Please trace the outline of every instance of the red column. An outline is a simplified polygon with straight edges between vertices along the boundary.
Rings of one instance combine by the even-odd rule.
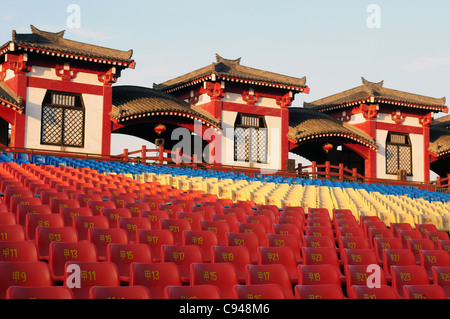
[[[102,124],[102,136],[101,155],[110,155],[111,149],[111,122],[110,113],[112,109],[112,86],[107,84],[103,86],[103,106],[102,121],[101,126]]]

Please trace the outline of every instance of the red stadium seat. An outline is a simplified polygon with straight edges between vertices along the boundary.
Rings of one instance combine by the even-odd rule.
[[[129,218],[132,216],[131,212],[128,208],[124,208],[123,207],[119,208],[102,208],[99,215],[107,217],[109,222],[110,228],[116,228],[120,227],[119,222],[119,218],[121,217],[125,217]]]
[[[203,220],[204,220],[204,218],[202,214],[197,212],[178,212],[177,215],[177,219],[186,219],[190,222],[191,226],[191,230],[201,230],[201,226],[200,221]]]
[[[374,264],[378,265],[378,261],[376,255],[375,250],[371,249],[350,249],[347,248],[343,249],[343,255],[341,255],[341,259],[343,260],[344,266],[349,265],[369,265]]]
[[[238,280],[237,276],[236,271],[233,265],[229,263],[192,263],[190,266],[190,286],[201,285],[212,285],[218,288],[223,299],[232,299],[234,296],[234,292],[233,290],[234,286],[238,284]]]
[[[400,296],[400,297],[404,298],[404,292],[403,287],[406,285],[429,285],[428,276],[424,268],[418,265],[405,265],[403,266],[391,266],[392,286]]]
[[[409,266],[416,265],[414,254],[410,250],[406,249],[384,249],[382,253],[383,255],[383,267],[387,281],[390,282],[391,280],[391,266],[395,265],[398,266]]]
[[[440,285],[444,290],[446,294],[447,298],[450,298],[450,266],[436,266],[432,268],[433,284],[438,285]]]
[[[297,263],[301,263],[301,250],[302,244],[295,235],[289,234],[267,234],[269,245],[269,247],[287,247],[291,248],[294,254]]]
[[[343,282],[345,282],[345,275],[342,274],[340,270],[340,264],[336,250],[332,248],[326,247],[322,247],[318,248],[314,247],[302,247],[302,265],[315,265],[328,264],[332,265],[338,269],[340,274],[341,280]]]
[[[26,215],[30,213],[31,214],[51,214],[51,211],[50,206],[46,205],[38,204],[35,205],[19,204],[17,208],[16,219],[17,223],[24,226],[25,228],[26,220]]]
[[[223,213],[225,214],[212,214],[211,216],[213,221],[225,221],[228,225],[231,233],[232,232],[239,232],[238,224],[239,222],[237,215],[231,214],[227,214]]]
[[[185,230],[182,234],[182,245],[196,245],[200,247],[202,251],[203,259],[204,262],[211,262],[212,258],[212,247],[218,245],[218,241],[216,233],[210,231],[194,230],[188,231],[190,230]]]
[[[170,262],[176,264],[180,270],[181,280],[184,284],[190,282],[190,265],[193,263],[203,263],[203,256],[200,247],[195,245],[163,245],[161,248],[161,262]]]
[[[270,299],[285,299],[285,295],[283,290],[281,286],[277,284],[255,284],[249,285],[242,284],[238,285],[235,285],[234,288],[235,299],[265,299],[269,300]]]
[[[416,229],[418,229],[422,234],[423,238],[426,238],[426,234],[428,231],[432,231],[434,232],[438,231],[437,226],[433,224],[416,224]]]
[[[87,203],[87,207],[91,208],[92,212],[93,216],[97,216],[101,215],[101,210],[105,208],[116,208],[116,204],[112,201],[96,200],[89,200]]]
[[[89,299],[129,299],[133,300],[144,299],[150,299],[150,292],[146,287],[140,286],[92,286],[89,291]]]
[[[379,288],[374,289],[364,285],[353,285],[348,293],[348,297],[351,299],[379,299],[383,300],[392,299],[398,299],[400,298],[393,287],[388,285],[383,285]]]
[[[130,277],[129,286],[144,286],[149,290],[151,299],[164,299],[164,289],[168,286],[182,286],[182,284],[179,269],[177,265],[169,262],[167,263],[163,262],[157,263],[147,263],[133,262],[130,267]]]
[[[127,233],[129,243],[136,243],[137,241],[137,231],[140,229],[147,229],[147,230],[151,229],[151,224],[148,218],[142,217],[119,217],[119,224],[120,228],[124,229]]]
[[[365,237],[363,228],[359,227],[338,227],[336,230],[336,238],[343,237]]]
[[[28,286],[39,287],[44,286],[48,287],[53,285],[48,264],[40,261],[32,262],[8,262],[0,261],[0,299],[5,299],[7,289],[13,286]]]
[[[132,215],[132,217],[142,217],[141,215],[142,211],[146,211],[150,210],[150,206],[148,203],[142,202],[136,202],[134,203],[126,202],[124,206],[126,208],[127,208],[131,211]]]
[[[384,272],[382,268],[376,265],[372,267],[378,267],[376,275],[373,268],[368,268],[368,265],[347,265],[345,268],[346,281],[347,293],[351,290],[352,286],[357,285],[369,286],[368,283],[368,279],[371,279],[371,284],[376,285],[387,285],[387,281]],[[376,279],[372,279],[371,275],[375,276],[380,275]]]
[[[249,223],[262,223],[260,224],[264,225],[265,231],[268,235],[268,233],[274,233],[273,224],[269,216],[261,215],[256,215],[250,216],[252,215],[247,215],[246,218],[246,222]]]
[[[433,280],[433,276],[432,269],[434,267],[450,267],[450,254],[442,250],[422,250],[419,252],[420,264],[427,272],[428,277],[430,282],[434,281]]]
[[[233,264],[236,270],[237,275],[239,283],[241,284],[245,283],[247,276],[246,267],[248,264],[252,264],[250,253],[248,248],[244,246],[215,246],[211,249],[213,249],[212,263],[220,263],[224,262]]]
[[[409,231],[413,230],[412,225],[408,223],[390,223],[389,229],[390,228],[393,232],[395,237],[400,237],[400,231],[405,230]]]
[[[26,240],[25,229],[22,225],[16,225],[0,225],[0,241],[22,241]]]
[[[5,189],[4,196],[4,202],[11,211],[11,198],[16,197],[20,197],[29,198],[34,196],[30,189],[29,189],[25,187],[19,187],[9,186]]]
[[[367,222],[363,223],[363,228],[365,231],[366,236],[368,237],[369,241],[370,244],[373,245],[374,238],[386,238],[395,237],[393,232],[391,229],[387,228],[384,222],[378,221],[380,222]]]
[[[284,246],[286,247],[258,247],[257,251],[258,253],[258,264],[262,265],[265,264],[283,264],[287,269],[292,283],[297,283],[298,281],[297,262],[294,254],[291,248]]]
[[[53,214],[59,214],[62,207],[69,207],[76,208],[80,207],[80,202],[76,199],[66,199],[56,198],[52,198],[50,201],[49,205],[51,209]]]
[[[259,245],[262,246],[268,246],[268,242],[266,230],[264,225],[260,223],[238,223],[239,231],[241,233],[253,233],[257,235],[259,241]]]
[[[141,213],[141,217],[143,217],[148,218],[151,224],[151,228],[154,229],[161,229],[160,219],[169,219],[169,214],[167,211],[161,210],[149,210],[147,211],[142,211]]]
[[[378,237],[374,239],[374,247],[377,257],[378,263],[382,265],[383,259],[383,250],[386,249],[403,249],[403,245],[400,239],[395,237],[388,237],[378,238]]]
[[[450,253],[450,240],[438,240],[438,249],[440,249],[446,251]]]
[[[294,288],[294,294],[296,299],[346,299],[343,293],[340,285],[326,284],[321,285],[296,285]]]
[[[41,199],[33,196],[34,197],[12,197],[11,200],[10,207],[7,211],[17,215],[19,205],[42,205]]]
[[[31,299],[47,300],[66,299],[74,299],[73,293],[69,288],[62,286],[53,286],[31,287],[16,286],[12,286],[7,289],[6,294],[6,299],[24,299],[22,300]]]
[[[63,218],[64,222],[64,225],[69,227],[73,226],[73,217],[77,215],[82,216],[93,216],[92,210],[90,208],[86,207],[73,208],[71,207],[62,207],[60,210],[60,214]]]
[[[212,216],[213,214],[217,214],[217,212],[213,206],[203,206],[197,207],[197,206],[193,208],[192,211],[193,212],[201,213],[203,216],[203,220],[212,220]]]
[[[333,229],[329,227],[325,226],[306,226],[305,229],[305,235],[308,236],[327,236],[335,240],[335,235]]]
[[[281,286],[284,292],[286,299],[294,299],[294,294],[291,282],[287,268],[281,264],[259,265],[252,265],[250,264],[246,266],[247,274],[246,285],[261,284],[277,284]]]
[[[110,196],[110,201],[114,203],[115,203],[116,207],[119,208],[123,208],[125,207],[125,203],[134,203],[136,202],[133,196],[129,195],[114,195],[114,194]]]
[[[99,202],[103,201],[103,197],[99,194],[92,194],[94,193],[89,194],[84,192],[85,193],[77,193],[75,197],[79,202],[81,207],[88,207],[88,202],[90,201],[94,201]]]
[[[64,281],[65,287],[69,284],[78,284],[80,286],[70,287],[73,293],[75,299],[88,299],[90,288],[96,286],[120,286],[119,273],[116,265],[111,262],[80,262],[66,262],[65,267],[64,275],[65,273]],[[76,271],[70,268],[78,265],[80,278],[78,278],[78,282],[72,279],[72,275],[76,275]]]
[[[425,284],[427,285],[403,285],[403,291],[404,299],[430,299],[434,300],[441,299],[447,299],[446,293],[442,287],[438,285],[431,285]]]
[[[49,250],[49,259],[48,263],[49,265],[52,278],[53,281],[60,281],[64,280],[65,264],[70,261],[79,262],[98,262],[96,246],[90,242],[86,241],[74,242],[75,243],[67,242],[58,242],[54,241],[50,243]]]
[[[69,195],[67,193],[63,192],[57,192],[56,190],[48,189],[50,190],[45,190],[41,192],[41,198],[42,204],[46,205],[50,205],[50,200],[54,198],[67,199],[69,199]]]
[[[170,219],[161,219],[160,221],[161,225],[161,229],[166,229],[170,230],[173,234],[175,243],[176,244],[180,245],[182,242],[182,232],[186,230],[191,230],[191,226],[190,222],[186,219],[172,219],[168,218]]]
[[[316,236],[307,235],[303,236],[303,246],[305,247],[309,247],[322,248],[324,247],[336,249],[337,252],[339,250],[338,249],[333,238],[329,236]]]
[[[78,234],[76,230],[72,227],[47,227],[37,226],[36,231],[35,240],[38,251],[39,259],[42,260],[49,260],[49,251],[50,243],[54,241],[61,242],[78,242]]]
[[[415,229],[417,230],[399,230],[398,232],[398,236],[396,236],[402,240],[403,247],[406,249],[408,249],[408,245],[407,243],[409,239],[422,239],[422,235],[419,230]]]
[[[319,218],[321,217],[314,218],[310,218],[306,219],[306,223],[305,224],[306,226],[321,227],[328,227],[333,228],[333,225],[329,217],[328,216],[325,218]]]
[[[128,238],[125,230],[118,228],[105,228],[89,227],[87,235],[87,240],[91,242],[96,246],[97,250],[98,260],[103,261],[107,260],[107,248],[108,244],[112,243],[123,244],[128,244]]]
[[[327,284],[342,285],[340,270],[334,266],[330,264],[319,264],[317,265],[298,265],[297,269],[298,271],[298,285],[320,285]]]
[[[38,251],[35,243],[31,241],[0,241],[0,261],[15,262],[28,262],[39,261]]]
[[[182,212],[184,211],[182,206],[181,205],[165,204],[163,205],[159,205],[159,210],[163,210],[168,212],[169,216],[169,219],[176,219],[177,215],[178,212]]]
[[[167,229],[139,229],[138,232],[137,242],[149,245],[151,251],[153,262],[161,262],[161,245],[175,245],[174,237],[172,232]]]
[[[366,237],[362,236],[358,237],[342,237],[342,236],[338,238],[338,244],[341,257],[343,254],[343,250],[346,249],[372,249]]]
[[[215,232],[217,235],[218,241],[220,246],[225,245],[227,245],[228,241],[227,233],[230,232],[230,228],[227,222],[223,221],[215,221],[203,220],[205,221],[201,221],[201,229],[203,230],[207,230]]]
[[[110,243],[107,247],[107,260],[116,264],[119,272],[120,281],[124,282],[128,282],[130,277],[130,264],[134,262],[151,263],[152,261],[151,251],[149,245],[137,243],[133,244],[128,244]]]
[[[244,246],[248,248],[251,258],[253,264],[256,264],[258,261],[258,248],[260,245],[259,239],[255,233],[237,233],[229,232],[228,234],[227,232],[228,242],[228,246]]]
[[[407,242],[407,248],[412,251],[415,257],[417,265],[418,264],[420,264],[420,251],[425,250],[434,250],[435,248],[433,241],[430,239],[425,239],[422,238],[418,239],[409,239]]]
[[[442,231],[427,231],[424,238],[432,240],[434,244],[436,249],[439,249],[439,241],[442,240],[446,241],[445,240],[450,242],[450,237],[448,232]]]
[[[280,216],[281,217],[277,217],[277,223],[274,224],[274,231],[275,233],[279,233],[276,229],[277,225],[284,226],[294,226],[298,229],[292,232],[297,233],[303,234],[304,233],[305,225],[303,221],[299,218],[294,217],[290,217]]]
[[[30,213],[26,215],[25,227],[26,235],[28,240],[35,240],[36,230],[37,226],[48,227],[64,227],[64,222],[62,216],[58,214],[30,214]]]
[[[87,216],[75,215],[73,218],[73,227],[77,230],[79,238],[79,240],[87,240],[87,235],[89,228],[93,227],[100,228],[110,228],[109,226],[109,222],[106,216]]]

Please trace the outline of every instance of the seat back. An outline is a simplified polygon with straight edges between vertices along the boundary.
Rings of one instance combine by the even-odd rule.
[[[410,250],[406,249],[384,249],[382,253],[383,255],[383,268],[385,272],[386,278],[389,280],[391,277],[391,266],[412,265],[416,265],[414,254]]]
[[[25,229],[22,225],[16,224],[12,225],[0,225],[0,241],[24,241],[26,238],[26,234]]]
[[[78,234],[76,230],[72,227],[49,227],[37,226],[36,231],[35,240],[38,251],[39,259],[42,260],[49,260],[49,251],[50,243],[54,241],[61,242],[78,242]]]
[[[137,242],[137,231],[140,229],[147,229],[147,230],[151,229],[151,224],[148,218],[142,217],[119,217],[119,227],[125,230],[127,234],[129,243],[133,243]]]
[[[203,262],[211,262],[212,258],[212,247],[218,245],[218,241],[216,233],[211,231],[193,230],[185,230],[182,234],[182,245],[198,245],[201,249],[203,257]]]
[[[225,221],[214,221],[204,220],[202,221],[201,222],[201,230],[207,230],[215,232],[217,236],[218,240],[220,246],[225,245],[227,245],[228,241],[227,233],[230,232],[230,228],[229,224]]]
[[[350,249],[347,248],[343,249],[343,255],[341,255],[341,259],[344,263],[344,267],[347,265],[365,265],[378,264],[378,260],[376,256],[375,250],[366,248],[367,249]]]
[[[418,265],[406,265],[402,266],[391,266],[392,287],[396,290],[400,297],[404,298],[404,293],[403,286],[408,285],[428,285],[429,283],[428,275],[423,267]]]
[[[170,219],[161,219],[160,221],[161,225],[161,229],[166,229],[170,230],[173,234],[175,244],[181,244],[182,240],[182,232],[186,230],[192,230],[190,222],[186,219],[174,219],[168,218]]]
[[[70,261],[77,262],[98,262],[96,246],[90,242],[86,241],[72,242],[63,242],[51,241],[49,248],[49,260],[48,262],[53,281],[60,281],[64,280],[65,270],[65,264]]]
[[[88,207],[61,207],[60,210],[60,214],[62,215],[65,227],[66,226],[73,226],[73,217],[77,215],[84,216],[93,216],[92,210]]]
[[[287,268],[283,264],[254,265],[249,264],[246,266],[247,274],[246,285],[259,284],[267,284],[271,283],[280,285],[284,292],[286,299],[293,299],[294,295],[291,282]]]
[[[39,261],[39,257],[36,245],[33,241],[0,241],[0,249],[1,253],[0,257],[0,261],[17,262],[28,262]]]
[[[241,284],[245,282],[247,277],[246,265],[252,264],[252,259],[248,247],[244,246],[212,246],[213,253],[212,258],[212,263],[229,263],[233,264],[236,270],[237,275],[239,283]]]
[[[404,299],[430,299],[434,300],[441,299],[447,299],[446,293],[442,287],[438,285],[432,285],[427,284],[423,285],[403,285],[403,293]]]
[[[421,250],[419,253],[420,265],[424,267],[431,282],[432,280],[432,267],[446,267],[450,266],[450,254],[443,250]]]
[[[64,280],[65,287],[69,284],[79,284],[79,286],[70,287],[73,293],[75,299],[89,299],[89,291],[91,287],[98,286],[120,286],[119,273],[116,265],[111,262],[80,262],[69,262],[65,263]],[[78,266],[80,278],[74,280],[73,275],[76,275],[78,270],[73,269],[72,266]]]
[[[181,278],[178,266],[176,264],[169,262],[151,263],[133,262],[130,267],[130,277],[129,286],[145,286],[149,291],[152,299],[164,299],[164,289],[168,286],[182,286]]]
[[[403,249],[403,245],[400,239],[395,237],[388,237],[378,238],[378,237],[374,239],[374,248],[377,256],[378,262],[382,262],[383,260],[383,250],[386,249]]]
[[[220,291],[220,295],[225,299],[230,299],[234,297],[233,286],[239,284],[236,271],[234,267],[231,263],[192,263],[190,266],[190,286],[199,285],[212,285],[217,287]]]
[[[137,242],[149,245],[152,254],[152,258],[154,262],[159,262],[161,259],[161,245],[175,245],[173,234],[170,230],[166,229],[138,229]]]
[[[87,216],[75,215],[73,218],[73,226],[77,231],[79,236],[79,240],[87,240],[87,235],[89,228],[93,227],[100,228],[110,228],[110,224],[106,216],[99,215]]]
[[[105,216],[107,217],[109,222],[110,228],[116,228],[120,227],[119,224],[119,218],[122,217],[126,217],[130,218],[132,216],[131,211],[127,208],[121,207],[117,207],[115,208],[102,208],[100,212],[100,215]]]
[[[353,285],[348,292],[348,297],[351,299],[399,299],[398,295],[393,287],[389,285],[382,285],[376,289],[370,288],[365,285]]]
[[[420,263],[420,251],[425,250],[434,250],[435,248],[433,241],[430,239],[418,238],[420,239],[409,239],[407,242],[407,248],[412,251],[416,259],[416,263]]]
[[[30,262],[10,262],[0,261],[0,299],[5,299],[7,289],[12,286],[52,286],[53,284],[48,264],[40,261]]]
[[[134,262],[151,263],[152,261],[151,251],[149,246],[145,244],[136,243],[132,244],[110,243],[107,246],[107,256],[106,260],[112,262],[116,264],[119,272],[120,280],[124,282],[128,282],[130,274],[130,265]]]
[[[282,247],[258,247],[257,251],[258,253],[258,264],[264,265],[265,264],[281,264],[285,265],[287,269],[292,283],[297,283],[298,281],[297,262],[294,254],[291,248],[286,246]]]
[[[89,227],[87,235],[87,240],[95,245],[97,249],[98,259],[100,261],[105,261],[107,258],[107,248],[108,244],[112,243],[127,244],[128,242],[128,238],[125,230],[118,228],[107,228]]]
[[[36,233],[36,229],[38,226],[45,227],[64,227],[64,222],[62,216],[58,214],[27,214],[25,224],[26,235],[28,240],[35,240]]]
[[[161,250],[161,262],[171,262],[176,264],[179,268],[182,282],[186,283],[190,281],[190,265],[193,263],[203,263],[203,257],[200,246],[195,245],[162,245]]]
[[[295,235],[289,234],[267,234],[268,239],[269,247],[287,247],[291,248],[294,254],[297,263],[301,263],[301,243]]]
[[[331,264],[339,269],[340,266],[338,256],[336,251],[334,248],[324,247],[302,247],[302,261],[303,265]]]
[[[141,217],[143,217],[148,218],[151,224],[151,228],[154,229],[161,229],[161,225],[160,220],[163,219],[169,219],[169,214],[167,211],[163,210],[145,210],[141,212]]]
[[[261,246],[268,246],[268,242],[266,229],[263,223],[238,223],[239,232],[242,233],[253,233],[257,235],[260,247]]]
[[[387,285],[387,281],[384,273],[381,267],[376,264],[372,264],[371,268],[367,267],[370,265],[349,265],[345,266],[346,284],[348,293],[353,285],[362,285],[369,286],[368,281],[371,278],[371,284]],[[373,274],[375,274],[374,269],[376,269],[372,267],[379,267],[376,270],[379,277],[376,276],[377,282],[372,282],[373,277],[369,277]]]
[[[298,273],[298,285],[313,285],[332,284],[339,285],[341,284],[340,275],[340,271],[335,266],[328,264],[324,264],[320,265],[300,265],[297,267]]]
[[[258,236],[254,233],[241,233],[229,232],[228,234],[227,232],[228,242],[228,246],[244,246],[248,248],[252,261],[252,263],[257,263],[258,259],[258,247],[261,246],[260,243]]]

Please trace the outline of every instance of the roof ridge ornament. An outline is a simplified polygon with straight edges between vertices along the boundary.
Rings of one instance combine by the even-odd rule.
[[[234,63],[238,65],[240,65],[241,59],[241,58],[236,59],[232,60],[230,59],[226,59],[222,57],[218,54],[216,52],[216,57],[217,63],[226,62],[230,63]]]
[[[59,38],[63,38],[65,33],[65,30],[64,30],[57,32],[53,32],[43,31],[39,29],[32,25],[30,25],[31,30],[33,34],[37,34],[43,36],[54,36]]]

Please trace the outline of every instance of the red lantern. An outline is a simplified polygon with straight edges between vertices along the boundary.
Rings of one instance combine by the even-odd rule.
[[[154,127],[154,131],[159,135],[160,135],[166,131],[166,129],[165,125],[161,124],[159,124]]]
[[[334,149],[333,148],[333,145],[331,143],[327,143],[322,146],[322,147],[327,154],[330,150]]]

